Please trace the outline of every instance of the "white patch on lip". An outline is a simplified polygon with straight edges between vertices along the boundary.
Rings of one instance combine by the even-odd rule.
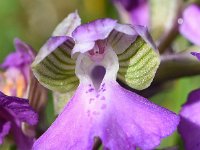
[[[88,83],[95,87],[96,85],[93,84],[94,75],[95,73],[93,72],[95,68],[95,67],[100,66],[105,69],[105,75],[98,77],[101,77],[101,81],[98,81],[98,87],[100,87],[100,86],[104,80],[113,81],[115,81],[117,76],[117,73],[119,69],[119,65],[117,56],[115,52],[113,51],[111,47],[107,46],[106,45],[106,50],[105,50],[103,59],[100,61],[93,61],[88,54],[89,53],[84,53],[79,55],[76,61],[76,65],[75,72],[80,81],[80,83]],[[99,79],[95,79],[96,81]],[[98,89],[99,88],[95,89],[98,90]],[[98,72],[98,69],[97,70]]]

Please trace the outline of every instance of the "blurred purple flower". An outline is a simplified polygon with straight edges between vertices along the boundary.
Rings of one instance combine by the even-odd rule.
[[[139,25],[148,26],[149,24],[149,7],[148,0],[114,0],[112,1],[116,4],[117,8],[118,9],[120,14],[124,17],[124,15],[126,12],[128,17],[129,23],[131,22],[134,25]]]
[[[0,140],[0,144],[2,144],[4,138],[10,131],[14,137],[15,140],[17,145],[20,150],[30,150],[32,146],[33,142],[33,139],[23,134],[21,127],[22,122],[25,122],[29,124],[30,125],[34,125],[36,124],[38,120],[38,116],[37,115],[29,105],[27,99],[25,99],[9,96],[4,95],[1,91],[0,94]]]
[[[182,137],[185,145],[185,149],[188,150],[199,150],[200,148],[200,116],[199,118],[200,110],[200,89],[198,89],[193,91],[189,94],[187,102],[183,105],[181,110],[180,113],[180,118],[181,116],[179,127],[178,125],[178,130]]]
[[[200,22],[200,6],[193,4],[189,6],[184,10],[183,15],[183,22],[180,26],[179,30],[181,34],[193,43],[197,45],[200,45],[200,32],[199,28]]]
[[[95,21],[79,26],[72,32],[72,37],[62,36],[51,37],[44,46],[39,53],[45,52],[49,54],[51,52],[61,45],[71,52],[72,57],[76,57],[77,55],[75,72],[80,81],[80,83],[74,95],[70,101],[54,122],[49,128],[34,144],[33,148],[34,150],[45,149],[72,149],[76,150],[85,149],[92,149],[95,137],[99,137],[102,141],[104,149],[118,150],[131,149],[136,149],[136,147],[143,149],[152,149],[159,145],[161,139],[173,133],[179,122],[179,117],[174,113],[166,109],[156,105],[144,98],[123,88],[116,82],[116,78],[119,67],[119,64],[117,54],[123,53],[138,36],[142,36],[145,40],[155,48],[148,35],[146,28],[139,26],[131,27],[133,26],[118,24],[115,20],[109,19],[100,19]],[[36,62],[41,61],[42,55],[38,55],[36,58]],[[73,45],[72,38],[74,39],[76,45]],[[115,43],[115,49],[111,44]]]
[[[1,79],[0,90],[4,93],[8,95],[13,96],[24,97],[25,94],[27,89],[28,84],[30,77],[30,66],[34,58],[33,50],[30,46],[23,42],[19,39],[16,38],[14,41],[16,52],[14,52],[8,55],[1,66],[5,71],[6,72],[1,73],[0,76]]]
[[[33,49],[28,45],[24,42],[23,43],[20,39],[16,38],[14,41],[15,48],[16,52],[14,52],[8,55],[5,60],[1,66],[5,69],[12,68],[12,67],[16,68],[22,72],[26,80],[30,79],[29,78],[30,66],[34,59]]]

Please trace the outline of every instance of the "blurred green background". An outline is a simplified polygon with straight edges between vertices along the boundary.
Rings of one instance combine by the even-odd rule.
[[[83,23],[98,18],[109,17],[119,19],[118,12],[109,0],[57,0],[59,1],[51,0],[33,0],[35,1],[27,0],[1,0],[0,5],[0,62],[2,62],[7,54],[14,50],[13,41],[14,37],[18,37],[29,44],[34,48],[38,50],[48,38],[51,34],[55,26],[72,11],[78,10],[81,17]],[[188,93],[193,90],[200,87],[200,79],[199,75],[194,77],[188,77],[176,80],[168,83],[169,87],[158,94],[152,97],[151,100],[158,104],[163,106],[177,113],[178,113],[182,105],[186,100]],[[179,145],[179,149],[181,149],[181,142],[180,138],[176,132],[174,135],[166,139],[162,142],[161,147],[168,147],[176,145]],[[48,124],[50,124],[54,119],[53,107],[52,100],[50,97],[47,109],[47,114]],[[5,147],[2,149],[6,149]]]

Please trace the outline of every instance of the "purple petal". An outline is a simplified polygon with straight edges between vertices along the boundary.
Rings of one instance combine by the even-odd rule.
[[[75,40],[77,44],[75,46],[73,50],[73,53],[79,52],[83,53],[87,51],[88,50],[92,49],[94,47],[94,43],[97,39],[98,40],[107,38],[110,33],[114,28],[116,24],[116,22],[118,21],[107,18],[105,19],[99,19],[86,24],[84,24],[76,28],[72,34],[72,35]]]
[[[119,13],[121,13],[121,16],[125,16],[123,15],[124,11],[122,10],[125,10],[127,12],[130,19],[129,23],[132,23],[134,25],[139,25],[148,26],[149,24],[149,5],[147,0],[113,0],[116,4],[120,6],[119,8],[118,6]],[[123,17],[122,19],[124,19]]]
[[[3,68],[14,67],[20,68],[21,67],[28,64],[29,65],[31,64],[34,58],[33,51],[33,49],[28,45],[24,42],[23,43],[20,39],[16,38],[14,41],[15,49],[16,47],[16,52],[14,52],[8,55],[5,60],[3,64],[2,65]]]
[[[195,55],[197,59],[200,60],[200,53],[198,52],[191,52],[191,53],[194,57]]]
[[[35,142],[33,148],[34,150],[43,149],[92,149],[94,138],[97,136],[101,138],[104,148],[121,150],[128,149],[134,149],[138,147],[142,149],[152,149],[159,145],[161,139],[169,135],[174,131],[179,122],[179,117],[175,114],[166,109],[156,105],[144,98],[134,93],[128,91],[119,86],[115,81],[112,82],[102,83],[97,93],[95,91],[91,84],[87,85],[80,85],[71,101],[67,105],[62,113],[58,117],[48,130]]]
[[[5,121],[5,120],[0,118],[0,146],[3,142],[4,137],[8,134],[10,130],[11,124],[9,121]]]
[[[193,4],[189,6],[184,10],[183,15],[183,22],[180,26],[179,30],[182,35],[186,37],[186,38],[192,42],[197,45],[200,45],[200,32],[199,28],[200,20],[200,7],[196,5]]]
[[[8,55],[1,66],[2,68],[7,69],[13,67],[19,69],[23,74],[26,82],[28,83],[30,75],[30,66],[34,58],[33,50],[32,47],[31,47],[24,42],[17,38],[14,40],[14,44],[15,46],[16,52],[14,52]]]
[[[185,145],[185,149],[188,150],[199,150],[200,148],[200,115],[199,117],[200,111],[200,89],[197,89],[189,94],[187,102],[184,104],[180,112],[181,119],[178,128],[178,130],[182,137]]]
[[[7,112],[11,114],[16,119],[20,121],[25,122],[31,125],[33,125],[37,124],[38,120],[38,116],[36,112],[29,106],[28,100],[20,98],[9,96],[4,95],[1,91],[0,94],[0,110],[2,110],[2,109]],[[3,115],[2,113],[1,116]]]
[[[15,135],[14,136],[14,139],[17,146],[19,150],[31,150],[32,147],[34,142],[34,139],[24,134],[22,130],[21,125],[17,124],[17,122],[12,122],[11,134]]]

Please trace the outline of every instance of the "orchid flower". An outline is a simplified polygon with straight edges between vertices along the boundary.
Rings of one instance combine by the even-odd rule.
[[[1,91],[0,94],[0,140],[0,144],[2,144],[4,138],[10,131],[14,137],[15,140],[17,145],[20,150],[30,150],[32,146],[33,142],[33,139],[27,136],[22,132],[21,127],[22,122],[25,122],[29,124],[30,125],[34,125],[36,124],[38,120],[38,116],[37,115],[29,105],[27,99],[25,99],[9,96],[4,95]]]
[[[33,61],[34,57],[33,53],[31,52],[33,51],[31,47],[25,43],[21,41],[22,40],[16,38],[14,41],[15,49],[16,47],[16,52],[14,52],[8,55],[5,60],[1,66],[1,67],[6,71],[0,74],[1,81],[0,86],[0,90],[7,95],[13,96],[24,97],[25,97],[27,91],[28,85],[28,83],[30,79],[30,66]]]
[[[113,0],[113,1],[116,6],[118,10],[118,11],[124,20],[126,17],[127,21],[125,22],[133,23],[131,24],[138,25],[149,26],[149,4],[148,0],[133,0]]]
[[[147,29],[141,26],[134,26],[116,23],[118,21],[108,18],[95,20],[86,24],[80,25],[80,19],[77,13],[72,13],[59,25],[53,33],[53,35],[41,49],[32,65],[34,74],[43,85],[54,91],[62,93],[70,92],[76,89],[73,96],[53,123],[49,128],[33,145],[33,150],[66,149],[78,149],[92,149],[95,137],[100,137],[104,149],[118,150],[142,148],[143,149],[152,149],[159,145],[162,138],[168,136],[174,132],[179,121],[179,117],[174,113],[162,107],[156,105],[142,97],[121,87],[116,80],[117,76],[123,82],[133,88],[141,90],[149,86],[152,81],[160,61],[158,52],[147,31]]]
[[[183,105],[181,110],[180,113],[180,123],[178,127],[178,130],[182,137],[184,142],[185,148],[187,150],[199,150],[200,148],[200,127],[200,119],[198,114],[200,114],[200,89],[198,89],[193,91],[189,94],[187,102]]]
[[[5,60],[1,66],[3,70],[0,75],[1,82],[0,83],[0,91],[3,91],[0,95],[0,119],[2,128],[1,139],[1,145],[3,141],[3,137],[11,131],[11,134],[14,135],[15,142],[20,150],[30,150],[32,146],[34,140],[33,131],[28,129],[29,126],[33,127],[37,122],[38,116],[29,105],[28,100],[22,99],[23,98],[27,98],[27,94],[31,95],[30,89],[34,88],[30,86],[31,72],[30,66],[34,58],[33,49],[28,45],[20,40],[16,38],[14,41],[16,51],[8,55]],[[35,88],[34,93],[35,97],[37,97],[37,101],[39,101],[41,97],[38,97],[38,90]],[[21,97],[19,98],[13,97],[8,97],[10,96],[14,96]],[[6,96],[3,93],[10,95]],[[41,90],[38,86],[36,87]],[[30,98],[33,99],[33,97]]]

